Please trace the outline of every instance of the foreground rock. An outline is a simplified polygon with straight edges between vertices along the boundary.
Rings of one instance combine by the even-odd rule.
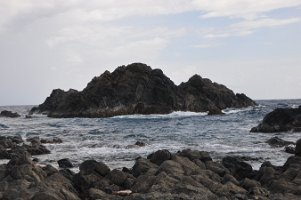
[[[285,132],[289,131],[296,132],[301,132],[301,106],[297,107],[299,108],[278,108],[271,112],[266,115],[261,123],[257,126],[252,128],[250,132]]]
[[[244,199],[260,199],[264,200],[273,199],[301,199],[301,158],[298,154],[289,158],[283,167],[276,167],[267,162],[262,165],[259,171],[253,170],[251,166],[237,157],[225,157],[221,163],[213,161],[207,152],[187,149],[176,153],[171,153],[167,150],[159,150],[148,156],[149,159],[142,158],[138,158],[132,169],[116,170],[118,169],[111,170],[102,162],[91,160],[84,161],[79,167],[79,171],[76,175],[67,169],[59,171],[51,166],[40,167],[32,162],[27,152],[20,153],[16,156],[6,165],[0,165],[0,199],[8,200],[12,199],[35,200],[45,199],[58,200],[72,200],[85,199],[94,200],[98,199],[115,200],[153,200],[160,199],[177,200],[206,199],[210,200],[221,199],[225,200]],[[300,149],[301,142],[297,142],[297,149]]]
[[[7,165],[1,165],[0,170],[0,199],[7,200],[17,199],[28,200],[40,200],[44,199],[55,200],[79,200],[78,194],[71,181],[66,178],[58,171],[54,169],[49,174],[49,167],[43,168],[35,164],[31,161],[30,156],[27,152],[23,152],[19,154],[14,156]]]
[[[4,110],[5,111],[1,111],[0,116],[0,117],[15,118],[19,117],[21,116],[17,113],[16,112],[14,113],[10,111]]]
[[[115,71],[111,73],[107,71],[100,76],[93,79],[83,91],[70,90],[66,92],[59,89],[54,90],[44,103],[32,109],[30,113],[42,113],[46,114],[50,117],[108,117],[116,115],[137,114],[166,114],[175,111],[185,111],[204,112],[209,111],[210,114],[222,114],[221,110],[229,107],[233,107],[237,108],[256,105],[256,103],[243,94],[235,94],[225,86],[212,82],[208,79],[204,79],[198,75],[191,77],[188,82],[180,84],[178,87],[167,77],[163,73],[160,69],[156,69],[152,70],[149,66],[139,63],[135,63],[130,65],[118,67]]]
[[[61,159],[57,161],[60,168],[73,168],[74,167],[72,163],[68,158],[63,158],[65,159]]]

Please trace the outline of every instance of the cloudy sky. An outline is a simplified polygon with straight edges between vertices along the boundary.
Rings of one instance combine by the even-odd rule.
[[[91,79],[107,70],[113,71],[117,66],[124,65],[134,62],[143,62],[155,68],[161,68],[177,85],[194,74],[199,74],[216,82],[224,84],[236,92],[242,92],[254,99],[301,98],[301,0],[295,0],[0,0],[0,105],[38,104],[43,102],[54,88],[82,90]]]

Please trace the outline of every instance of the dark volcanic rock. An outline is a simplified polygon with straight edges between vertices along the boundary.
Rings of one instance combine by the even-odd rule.
[[[221,110],[231,106],[236,108],[256,105],[257,104],[243,94],[235,94],[229,89],[222,85],[212,82],[208,79],[204,79],[197,75],[194,76],[187,82],[177,86],[159,69],[152,70],[149,66],[139,63],[134,63],[127,66],[118,67],[115,71],[111,73],[107,71],[100,76],[93,79],[83,91],[79,92],[75,90],[64,91],[59,89],[53,90],[50,96],[46,99],[44,103],[32,109],[31,113],[39,112],[47,114],[51,117],[108,117],[116,115],[135,114],[166,114],[176,110],[187,111],[204,112],[208,111],[212,114],[221,114]]]
[[[95,172],[103,176],[107,175],[110,171],[109,167],[103,163],[102,162],[98,162],[94,160],[86,160],[88,161],[84,161],[79,167],[80,171],[83,175],[87,175],[92,173]]]
[[[194,75],[185,83],[181,83],[179,86],[179,95],[182,97],[183,101],[181,110],[200,112],[209,111],[210,114],[222,114],[221,110],[230,107],[241,107],[254,106],[255,104],[253,101],[243,94],[235,94],[225,86],[217,83],[214,83],[210,80],[202,77],[198,75]]]
[[[21,116],[17,113],[16,112],[14,113],[10,111],[5,110],[0,113],[0,117],[1,117],[16,118]]]
[[[260,168],[259,171],[253,171],[250,165],[243,162],[237,157],[225,157],[222,163],[212,160],[207,152],[187,149],[182,151],[172,154],[170,159],[164,159],[170,156],[164,157],[163,161],[158,164],[154,164],[148,159],[142,158],[138,158],[132,170],[124,170],[122,171],[115,169],[111,171],[105,164],[94,160],[88,160],[83,162],[80,166],[80,172],[76,174],[69,170],[65,169],[59,171],[50,165],[48,165],[42,168],[31,161],[30,155],[25,151],[15,155],[7,165],[0,165],[0,199],[6,200],[15,199],[31,200],[36,199],[71,200],[88,199],[94,200],[98,199],[115,200],[136,200],[140,199],[153,200],[157,199],[180,200],[202,199],[207,200],[222,199],[227,200],[250,199],[272,200],[281,199],[301,199],[301,156],[291,156],[283,166],[277,167],[266,161]],[[169,155],[167,149],[153,153],[159,155]],[[296,143],[300,145],[301,141]]]
[[[295,144],[294,142],[286,141],[281,139],[276,136],[274,137],[273,137],[266,141],[266,144],[267,142],[270,146],[275,147],[281,147],[293,144]]]
[[[300,139],[296,142],[295,155],[297,156],[301,156],[301,139]]]
[[[295,154],[295,147],[291,145],[287,145],[289,146],[286,146],[284,150],[286,151],[284,152],[291,154]]]
[[[70,180],[67,179],[51,166],[48,167],[48,169],[42,168],[32,162],[29,154],[25,151],[13,156],[13,157],[6,166],[1,164],[0,171],[0,199],[7,200],[15,199],[30,200],[50,199],[65,200],[70,199],[75,200],[79,200],[78,194],[72,184]],[[3,177],[1,174],[4,168]]]
[[[71,161],[67,158],[63,159],[61,159],[57,161],[60,168],[73,168],[74,167]]]
[[[285,131],[301,132],[301,106],[298,107],[300,108],[278,108],[271,112],[266,115],[263,120],[257,127],[253,127],[250,132],[287,132]]]
[[[51,153],[50,150],[49,150],[43,145],[31,145],[33,146],[26,145],[22,145],[26,148],[26,152],[27,151],[32,155],[40,155],[49,154]]]
[[[42,138],[40,141],[41,143],[46,144],[58,144],[63,143],[62,139],[61,139],[57,137],[54,137],[50,139],[48,138]]]
[[[21,152],[26,151],[32,155],[39,155],[48,154],[51,152],[46,147],[40,144],[40,141],[38,137],[30,138],[27,140],[31,142],[31,145],[26,145],[21,137],[21,136],[0,136],[0,159],[10,159],[15,155],[19,154],[19,152]]]
[[[249,178],[251,178],[253,175],[253,170],[251,165],[247,163],[242,161],[239,157],[233,157],[227,156],[222,159],[222,163],[225,167],[229,169],[232,175],[238,179]]]
[[[141,141],[136,141],[135,145],[141,147],[147,146],[146,145],[146,143]]]
[[[109,173],[107,178],[113,182],[111,183],[113,183],[119,186],[122,186],[125,181],[126,181],[127,177],[127,175],[123,172],[119,170],[115,169],[113,170]]]
[[[159,150],[153,153],[148,156],[148,160],[149,158],[151,162],[156,164],[159,165],[165,161],[166,160],[170,160],[171,158],[171,153],[167,150]]]

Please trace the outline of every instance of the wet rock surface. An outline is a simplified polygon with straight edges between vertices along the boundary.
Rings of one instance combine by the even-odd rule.
[[[32,155],[42,155],[52,153],[45,146],[41,144],[40,139],[39,137],[35,137],[27,139],[27,142],[23,141],[22,137],[20,136],[0,136],[0,159],[10,159],[16,155],[20,152],[25,152],[25,151],[31,154]]]
[[[123,66],[119,67],[113,72],[106,71],[100,76],[93,79],[84,90],[80,92],[72,89],[66,92],[59,89],[53,90],[50,96],[40,105],[32,109],[30,113],[42,113],[46,114],[50,117],[109,117],[117,115],[136,114],[166,114],[175,111],[181,111],[208,112],[211,114],[222,114],[221,110],[230,107],[238,108],[257,105],[256,103],[243,94],[234,94],[233,91],[223,85],[215,83],[198,75],[191,77],[188,81],[177,86],[159,69],[154,69],[142,63],[134,63],[127,66]]]
[[[258,171],[253,169],[249,164],[245,162],[239,157],[228,156],[223,158],[221,162],[213,161],[208,152],[186,149],[173,154],[167,150],[159,150],[149,155],[148,158],[137,158],[135,164],[132,169],[125,168],[122,170],[115,169],[111,170],[106,164],[100,161],[92,160],[87,160],[80,164],[78,174],[66,169],[58,170],[50,165],[41,167],[39,164],[33,162],[29,153],[25,151],[21,151],[12,157],[8,164],[0,165],[0,197],[5,200],[12,199],[18,199],[30,200],[37,199],[72,200],[82,199],[131,200],[150,199],[148,200],[163,199],[177,200],[206,199],[221,199],[225,200],[244,199],[301,199],[301,157],[299,153],[301,143],[299,139],[297,143],[298,154],[290,157],[283,166],[274,166],[268,162],[264,162]]]
[[[266,115],[261,123],[257,126],[252,128],[250,132],[285,132],[289,131],[296,132],[301,132],[301,106],[297,107],[299,108],[278,108],[271,112]]]
[[[266,144],[267,142],[270,146],[275,147],[282,147],[290,145],[295,145],[295,143],[290,141],[286,141],[279,138],[280,137],[274,136],[276,137],[273,137],[266,141]]]
[[[63,158],[65,159],[61,159],[57,161],[60,168],[73,168],[74,167],[72,163],[68,158]]]
[[[19,114],[15,112],[15,113],[11,111],[3,110],[2,112],[1,110],[0,117],[15,118],[20,117],[20,115]]]

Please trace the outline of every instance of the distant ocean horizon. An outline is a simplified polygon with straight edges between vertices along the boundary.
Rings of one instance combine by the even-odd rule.
[[[46,155],[36,156],[40,159],[41,163],[50,164],[57,166],[56,161],[63,158],[69,158],[75,165],[74,171],[80,163],[85,160],[91,158],[102,161],[112,168],[132,167],[135,159],[140,156],[144,157],[153,152],[160,149],[167,149],[173,152],[188,148],[205,151],[209,152],[213,159],[218,160],[227,155],[244,156],[250,158],[248,162],[257,170],[264,161],[269,161],[273,164],[278,165],[282,165],[290,155],[284,152],[284,148],[273,148],[264,142],[274,136],[294,142],[301,137],[301,133],[249,133],[250,129],[258,124],[267,113],[278,107],[285,108],[294,108],[301,105],[301,99],[277,99],[275,100],[256,100],[258,106],[239,109],[234,109],[230,108],[223,110],[226,115],[219,115],[209,116],[205,113],[183,112],[175,112],[164,115],[126,115],[107,118],[66,118],[62,119],[52,118],[42,115],[35,115],[31,118],[24,118],[29,111],[35,105],[4,106],[0,106],[0,111],[5,110],[10,110],[21,114],[21,118],[0,118],[0,131],[1,135],[20,135],[24,139],[36,136],[43,138],[59,137],[63,140],[63,144],[46,144],[47,148],[51,150],[51,154]],[[146,146],[140,147],[134,145],[137,140],[146,143]],[[0,160],[1,164],[7,162],[7,160]]]

